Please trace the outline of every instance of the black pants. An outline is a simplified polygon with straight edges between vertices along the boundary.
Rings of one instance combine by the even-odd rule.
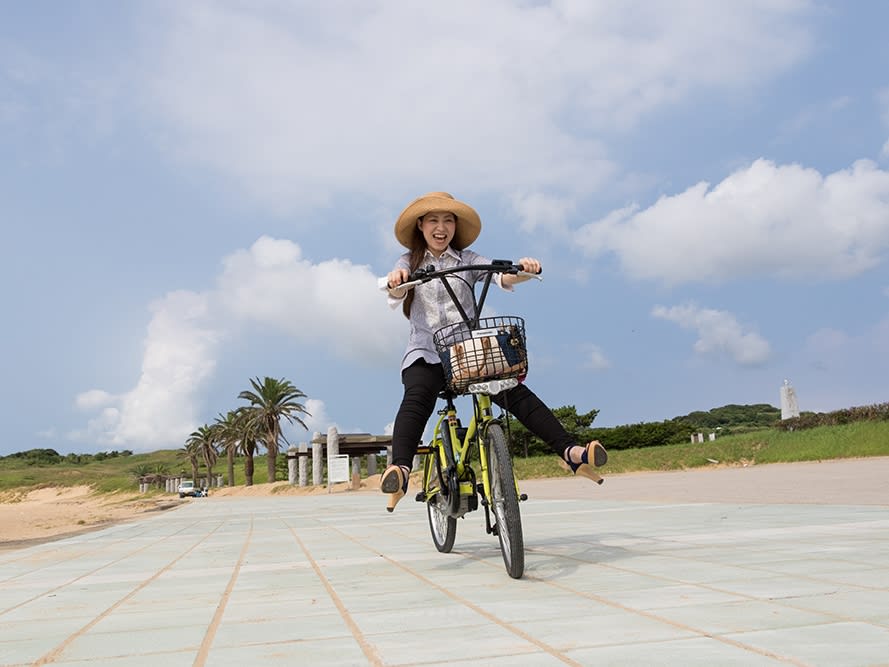
[[[402,380],[404,387],[404,395],[394,423],[392,443],[394,464],[412,467],[414,457],[425,427],[435,408],[438,394],[445,388],[445,378],[441,364],[431,364],[421,359],[402,371]],[[566,448],[576,444],[574,440],[565,430],[549,408],[529,389],[523,383],[514,388],[492,397],[494,403],[510,412],[530,431],[549,445],[555,454],[562,458]]]

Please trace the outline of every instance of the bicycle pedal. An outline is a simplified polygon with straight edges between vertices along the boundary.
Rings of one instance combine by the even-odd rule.
[[[519,499],[520,501],[524,501],[528,500],[528,498],[527,494],[523,493],[521,495],[520,493]]]

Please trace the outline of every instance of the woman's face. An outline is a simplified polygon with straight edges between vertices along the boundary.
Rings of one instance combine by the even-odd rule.
[[[456,227],[456,219],[453,213],[437,211],[427,213],[417,224],[425,239],[427,246],[432,253],[439,257],[446,250],[454,236]]]

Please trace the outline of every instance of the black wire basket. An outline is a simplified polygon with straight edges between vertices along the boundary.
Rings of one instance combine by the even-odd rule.
[[[528,367],[524,321],[521,317],[505,316],[479,318],[477,328],[471,330],[467,324],[461,322],[443,327],[434,333],[433,342],[441,359],[449,389],[456,393],[464,393],[469,385],[473,383],[499,379],[515,378],[522,380],[527,375]]]

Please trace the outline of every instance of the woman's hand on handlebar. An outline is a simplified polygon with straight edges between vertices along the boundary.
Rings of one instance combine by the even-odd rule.
[[[390,290],[394,290],[408,280],[409,274],[407,270],[402,268],[396,268],[387,275],[387,286]]]
[[[523,271],[534,275],[542,273],[542,268],[541,263],[536,258],[525,257],[515,262],[521,267]]]
[[[510,287],[516,284],[526,281],[542,272],[542,266],[538,259],[528,257],[524,257],[515,263],[522,268],[522,273],[517,274],[511,273],[506,273],[501,276],[501,283],[505,286]]]

